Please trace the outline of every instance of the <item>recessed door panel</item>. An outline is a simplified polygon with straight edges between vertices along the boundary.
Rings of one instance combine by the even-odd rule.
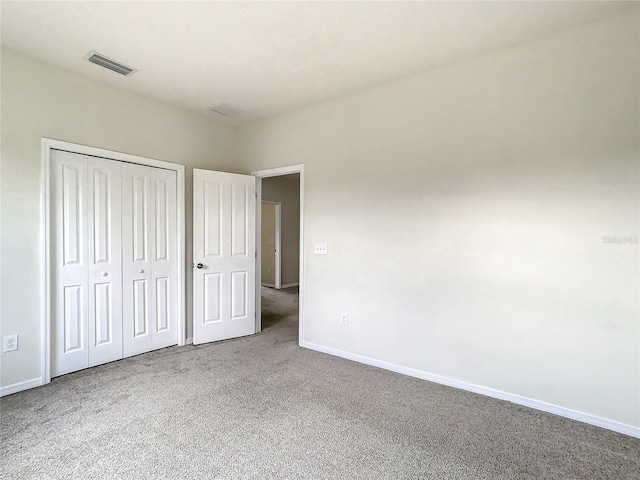
[[[83,285],[64,286],[64,304],[63,308],[64,336],[64,353],[69,353],[85,349],[83,334],[86,322],[83,306]]]
[[[95,345],[99,346],[112,343],[113,318],[111,294],[111,285],[106,283],[104,284],[97,284],[94,286],[95,294],[95,309],[94,313],[95,321]]]
[[[83,165],[76,165],[62,164],[62,191],[60,192],[62,199],[63,216],[62,220],[63,238],[62,237],[64,257],[62,265],[77,265],[81,263],[82,248],[82,244],[85,239],[82,235],[83,231],[83,215],[81,207],[81,201],[85,201],[82,194],[81,176],[86,175],[86,167]]]
[[[204,222],[204,257],[220,256],[221,252],[221,240],[220,235],[222,230],[220,225],[222,218],[221,211],[220,184],[205,181],[203,184]]]
[[[205,302],[204,309],[204,323],[207,323],[221,321],[221,274],[219,273],[204,274],[204,293],[203,297]]]
[[[231,190],[231,219],[232,249],[231,256],[246,256],[248,244],[248,216],[249,190],[248,185],[240,185],[232,183],[230,186]]]
[[[231,297],[230,302],[232,307],[231,310],[231,319],[239,319],[246,318],[247,314],[247,293],[248,289],[247,282],[248,275],[247,272],[231,272]]]
[[[110,185],[108,173],[102,170],[95,169],[93,173],[93,215],[94,219],[93,246],[94,263],[106,263],[110,260],[109,256],[111,252],[110,243],[111,238],[110,219],[110,193],[109,189]]]
[[[167,331],[170,327],[170,298],[169,277],[157,277],[156,282],[156,332],[162,332]]]
[[[169,243],[169,220],[170,210],[168,202],[168,187],[166,179],[156,179],[155,184],[155,209],[156,213],[155,232],[155,260],[169,260],[169,255],[168,249]]]
[[[136,337],[143,336],[148,334],[148,317],[147,280],[134,280],[133,285],[133,323],[134,329],[133,336]]]
[[[133,214],[132,224],[133,232],[132,240],[133,262],[144,262],[147,258],[147,243],[149,222],[148,221],[149,195],[148,188],[149,179],[145,176],[138,175],[133,177],[132,182],[132,187],[131,207]]]

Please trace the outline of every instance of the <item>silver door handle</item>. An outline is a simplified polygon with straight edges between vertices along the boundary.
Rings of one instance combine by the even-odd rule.
[[[205,266],[201,263],[198,263],[196,267],[196,268],[201,269],[205,268],[203,267]]]
[[[101,272],[101,276],[108,276],[108,273],[106,272]]]
[[[139,269],[138,272],[140,273],[144,273],[144,270],[143,269]]]

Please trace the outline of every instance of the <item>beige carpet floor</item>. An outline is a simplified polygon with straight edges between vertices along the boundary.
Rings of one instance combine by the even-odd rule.
[[[640,440],[505,402],[389,372],[297,347],[297,296],[295,289],[278,292],[264,289],[265,329],[260,335],[202,346],[172,347],[57,378],[49,385],[5,397],[1,401],[2,478],[25,479],[262,479],[636,479],[640,478]]]

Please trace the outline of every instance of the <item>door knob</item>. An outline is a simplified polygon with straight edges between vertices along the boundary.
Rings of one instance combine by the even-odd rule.
[[[144,270],[143,269],[139,269],[138,272],[140,273],[144,273]]]
[[[199,269],[203,269],[204,267],[205,266],[201,263],[198,263],[196,267]]]
[[[108,273],[106,272],[101,272],[101,276],[108,276]]]

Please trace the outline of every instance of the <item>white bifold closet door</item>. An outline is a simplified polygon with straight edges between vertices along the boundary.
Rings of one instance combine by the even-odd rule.
[[[119,163],[61,151],[53,151],[52,155],[53,237],[53,289],[54,309],[52,374],[59,375],[122,358],[122,280],[121,257],[121,167]]]
[[[52,377],[177,343],[176,172],[131,164],[68,152],[53,150],[51,155],[52,303]]]
[[[130,164],[123,164],[123,253],[124,353],[125,357],[176,344],[177,340],[177,265],[175,256],[177,251],[176,236],[176,172],[162,169]]]

